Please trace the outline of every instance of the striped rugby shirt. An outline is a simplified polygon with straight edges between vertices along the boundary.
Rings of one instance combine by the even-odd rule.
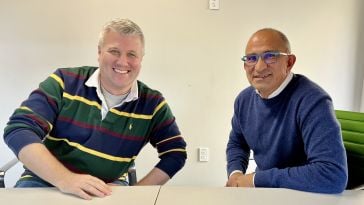
[[[151,89],[142,82],[137,81],[138,89],[138,99],[131,101],[110,109],[103,121],[101,115],[101,101],[97,95],[95,87],[89,87],[84,84],[98,68],[85,66],[76,68],[62,68],[57,70],[44,81],[30,95],[12,115],[4,131],[4,140],[17,156],[23,146],[33,143],[43,143],[60,162],[73,172],[93,175],[107,182],[111,182],[119,178],[127,172],[129,166],[135,159],[145,144],[149,143],[157,149],[160,160],[156,167],[164,171],[171,177],[184,166],[186,158],[186,144],[180,133],[171,110],[160,92]],[[27,174],[32,173],[26,170]]]

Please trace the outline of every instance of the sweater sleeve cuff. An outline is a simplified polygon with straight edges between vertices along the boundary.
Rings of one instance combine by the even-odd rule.
[[[156,166],[156,167],[160,169],[169,175],[170,179],[171,178],[184,166],[186,158],[186,156],[182,154],[178,154],[178,155],[166,157],[167,158],[162,158]]]
[[[273,187],[271,183],[272,178],[271,177],[267,172],[263,171],[259,171],[257,172],[256,172],[254,176],[253,181],[255,187]]]

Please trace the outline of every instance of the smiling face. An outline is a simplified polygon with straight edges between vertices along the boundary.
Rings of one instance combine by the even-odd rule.
[[[260,57],[256,65],[249,67],[244,66],[248,80],[253,87],[259,91],[260,95],[264,98],[266,98],[280,86],[283,82],[289,73],[293,66],[295,62],[295,56],[293,54],[286,56],[282,55],[278,57],[276,62],[271,64],[267,64]],[[256,54],[261,54],[268,51],[277,51],[286,53],[289,53],[288,42],[284,42],[281,36],[274,30],[268,29],[257,31],[251,38],[250,38],[246,47],[245,55]]]
[[[103,43],[99,46],[98,51],[98,59],[100,70],[100,76],[101,86],[109,92],[114,95],[121,95],[127,93],[131,88],[133,83],[138,76],[141,68],[141,63],[143,56],[143,44],[139,35],[121,35],[114,31],[109,31],[104,35]]]

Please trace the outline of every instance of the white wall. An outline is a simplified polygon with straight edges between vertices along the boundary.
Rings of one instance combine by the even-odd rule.
[[[136,0],[132,1],[120,0],[31,0],[27,1],[15,0],[0,0],[0,91],[3,97],[0,112],[0,127],[3,128],[12,112],[41,81],[58,67],[89,65],[97,65],[97,43],[98,33],[104,23],[114,17],[130,18],[141,26],[146,36],[146,54],[140,79],[152,87],[158,89],[164,94],[176,117],[181,130],[188,144],[188,160],[184,169],[168,184],[179,185],[193,185],[224,186],[226,178],[225,147],[229,133],[234,99],[240,90],[248,86],[240,59],[247,39],[256,30],[265,27],[271,27],[279,29],[286,33],[291,42],[293,51],[297,56],[297,62],[293,72],[305,74],[326,89],[333,97],[335,109],[359,110],[362,88],[364,63],[362,59],[364,47],[363,40],[363,14],[364,6],[361,0],[272,0],[220,0],[221,10],[208,10],[208,0]],[[137,166],[139,178],[157,162],[156,152],[148,145],[137,159]],[[197,162],[197,150],[199,146],[210,147],[210,161],[205,163]],[[4,164],[13,155],[1,140],[0,145],[0,164]],[[14,173],[8,180],[8,185],[13,184],[17,177]],[[15,171],[20,172],[20,165]]]

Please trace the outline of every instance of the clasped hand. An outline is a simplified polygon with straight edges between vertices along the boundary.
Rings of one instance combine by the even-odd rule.
[[[255,173],[248,174],[238,173],[240,172],[236,173],[235,173],[230,176],[226,184],[227,187],[254,187],[253,178]]]

